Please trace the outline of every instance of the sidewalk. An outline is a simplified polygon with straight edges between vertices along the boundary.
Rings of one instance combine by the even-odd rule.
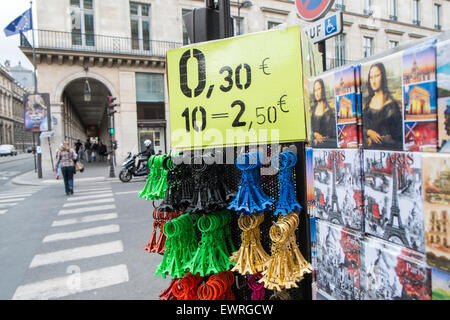
[[[118,180],[118,171],[116,167],[116,178],[109,178],[109,164],[104,162],[98,162],[94,163],[86,163],[84,172],[77,172],[74,176],[74,181],[75,185],[85,182],[100,181],[113,181]],[[55,172],[47,171],[43,171],[43,178],[39,180],[37,173],[33,170],[26,173],[17,176],[11,180],[12,183],[18,185],[39,186],[52,185],[63,184],[63,179],[62,175],[57,181]]]

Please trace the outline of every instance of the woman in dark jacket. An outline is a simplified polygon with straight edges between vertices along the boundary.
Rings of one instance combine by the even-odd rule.
[[[322,79],[318,79],[314,82],[313,89],[313,104],[311,108],[311,129],[312,133],[311,142],[313,147],[330,148],[337,148],[336,123],[336,112],[328,105],[325,93],[325,87]]]
[[[367,88],[368,90],[368,98],[363,110],[363,116],[364,148],[370,149],[391,150],[403,150],[403,130],[401,110],[397,101],[392,96],[389,91],[388,87],[385,66],[381,63],[376,63],[370,67],[369,71]]]

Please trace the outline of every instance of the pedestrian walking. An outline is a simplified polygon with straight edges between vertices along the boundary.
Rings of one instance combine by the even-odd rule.
[[[98,144],[95,142],[94,142],[91,148],[91,152],[92,162],[96,162],[96,157],[98,153]]]
[[[84,165],[85,161],[85,158],[84,147],[85,146],[81,145],[77,153],[78,154],[78,158],[77,161],[78,161]]]
[[[87,157],[87,161],[90,162],[91,162],[91,145],[90,138],[87,138],[87,140],[85,144],[85,152]]]
[[[79,150],[83,145],[80,140],[79,138],[75,144],[75,151],[77,154]]]
[[[61,164],[59,163],[57,164],[56,175],[56,179],[58,180],[60,178],[61,174]],[[61,145],[60,143],[56,152],[56,161],[58,161],[59,155],[59,153],[63,145],[61,142]]]
[[[58,160],[57,165],[61,165],[61,170],[64,180],[65,190],[67,195],[73,194],[74,185],[73,181],[73,177],[75,172],[75,166],[74,161],[78,160],[74,150],[70,148],[68,143],[64,142],[58,154]]]
[[[98,151],[99,155],[99,159],[101,162],[106,161],[107,153],[107,149],[106,145],[105,145],[100,141],[99,140]]]

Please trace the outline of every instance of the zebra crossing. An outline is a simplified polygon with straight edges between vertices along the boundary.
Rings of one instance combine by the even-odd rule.
[[[101,265],[102,257],[123,253],[124,246],[120,237],[120,227],[117,221],[118,217],[111,186],[95,188],[95,184],[76,189],[74,195],[67,198],[51,225],[51,231],[42,240],[42,252],[38,252],[33,258],[29,266],[30,272],[39,268],[48,268],[47,279],[36,279],[29,283],[24,283],[17,288],[12,298],[14,300],[54,299],[63,298],[67,299],[71,295],[81,293],[125,283],[129,281],[129,275],[127,265],[119,261],[116,265]],[[96,266],[100,264],[96,270],[82,270],[77,264],[83,264],[83,262],[95,262]],[[57,266],[63,266],[74,271],[69,274],[53,274],[62,268],[53,268]],[[83,245],[76,245],[77,241],[83,241]]]
[[[10,208],[15,206],[21,202],[24,201],[34,194],[42,189],[41,187],[22,187],[19,189],[18,187],[17,189],[5,192],[0,192],[0,215],[4,215],[8,212]]]
[[[0,171],[0,180],[9,180],[13,177],[21,173],[20,171]]]

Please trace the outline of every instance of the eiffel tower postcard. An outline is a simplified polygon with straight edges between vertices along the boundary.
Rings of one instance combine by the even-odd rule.
[[[362,230],[364,213],[363,204],[362,178],[361,161],[361,150],[357,149],[313,149],[314,190],[315,208],[315,212],[316,216],[334,223],[352,228],[356,230]]]
[[[412,152],[398,152],[386,151],[364,150],[364,182],[365,208],[365,229],[366,233],[420,252],[425,252],[424,223],[424,214],[422,196],[421,154]]]

